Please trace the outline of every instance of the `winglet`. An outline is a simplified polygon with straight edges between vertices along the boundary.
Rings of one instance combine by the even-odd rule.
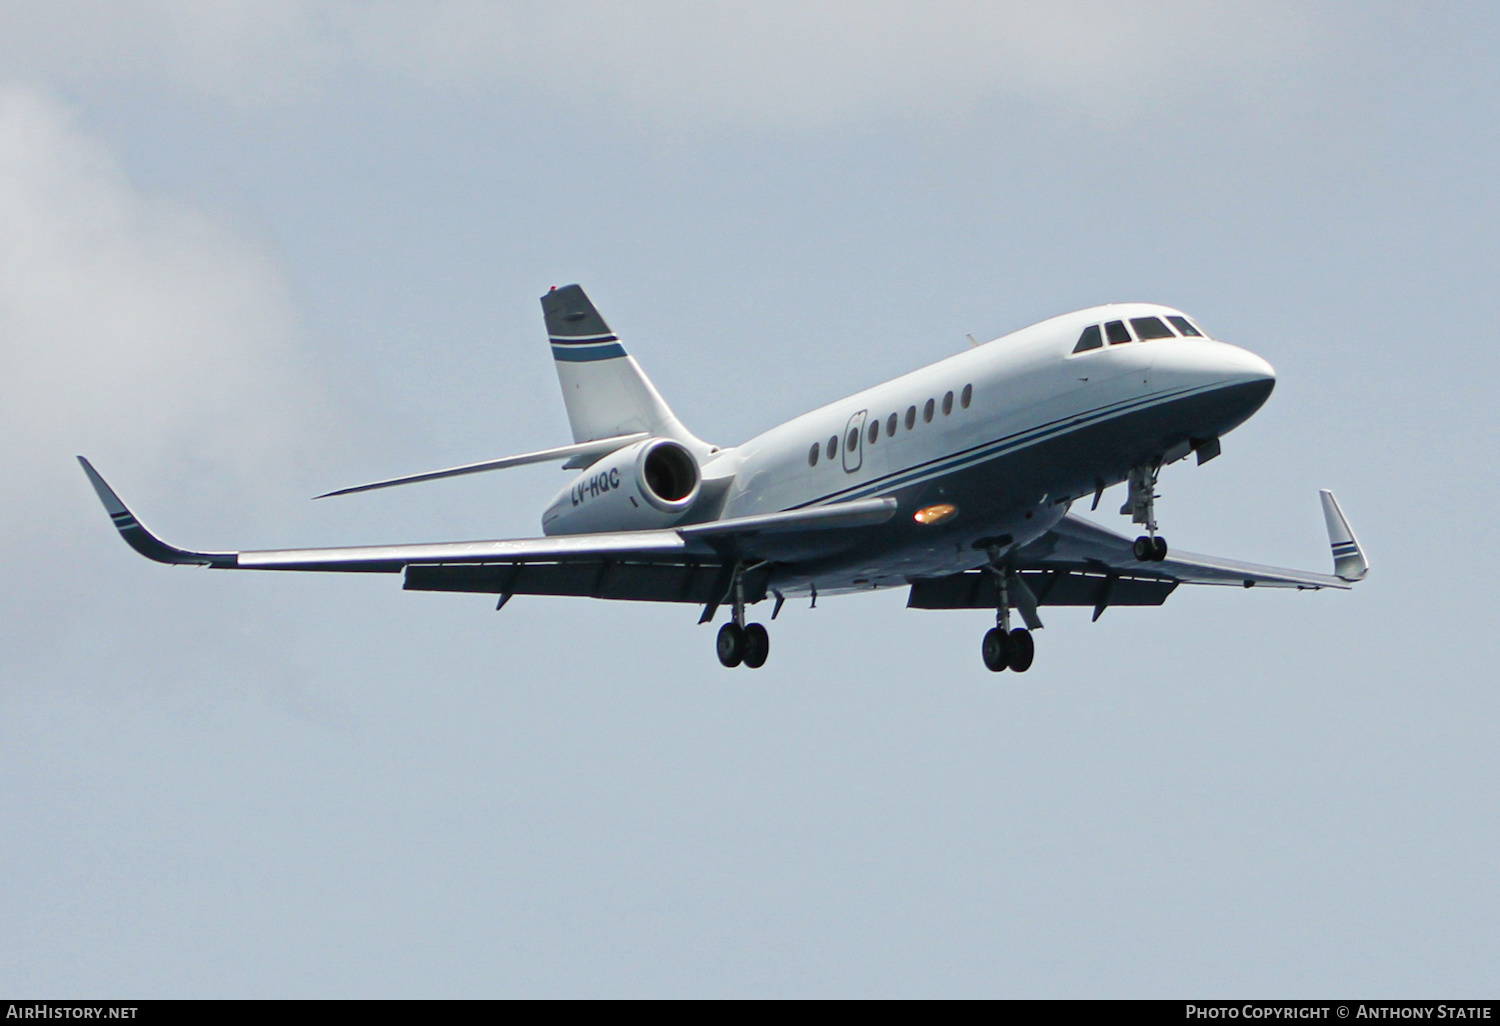
[[[78,459],[91,484],[120,534],[128,544],[143,556],[161,563],[233,567],[237,562],[235,553],[212,553],[187,551],[168,545],[149,532],[130,511],[87,459],[80,455]]]
[[[1354,535],[1331,490],[1322,489],[1320,493],[1325,520],[1335,565],[1335,575],[1344,580],[1352,582],[1361,580],[1368,574],[1369,566],[1363,551]]]

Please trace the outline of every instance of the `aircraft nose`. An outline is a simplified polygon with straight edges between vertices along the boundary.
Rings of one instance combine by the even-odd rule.
[[[1253,386],[1268,396],[1275,382],[1275,371],[1267,361],[1246,349],[1223,342],[1184,339],[1174,345],[1162,345],[1154,355],[1152,370],[1153,383],[1163,386]]]
[[[1218,343],[1224,351],[1218,355],[1222,361],[1226,383],[1251,385],[1256,384],[1264,385],[1268,395],[1275,382],[1276,376],[1273,366],[1263,358],[1245,349],[1224,343]]]

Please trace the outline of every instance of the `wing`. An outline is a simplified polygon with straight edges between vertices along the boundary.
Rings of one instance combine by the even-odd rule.
[[[885,522],[896,511],[896,500],[883,498],[725,520],[676,529],[591,534],[523,539],[307,549],[216,552],[187,551],[163,542],[142,525],[88,461],[80,455],[79,462],[122,537],[139,553],[156,562],[237,569],[386,573],[405,573],[404,587],[409,590],[476,592],[502,595],[543,594],[716,605],[726,594],[738,567],[748,602],[764,599],[774,547],[786,538],[829,529],[853,529]]]
[[[1337,588],[1348,589],[1352,582],[1340,577],[1313,572],[1273,567],[1187,552],[1172,551],[1168,559],[1160,562],[1142,562],[1135,559],[1131,539],[1070,513],[1048,534],[1018,551],[1016,558],[1019,566],[1031,569],[1112,572],[1169,580],[1184,584],[1255,586],[1303,589]]]
[[[1331,493],[1324,490],[1322,498],[1337,575],[1274,567],[1175,550],[1162,562],[1142,562],[1135,558],[1131,539],[1071,514],[1064,517],[1051,532],[1014,552],[1005,562],[1014,573],[1010,601],[1033,623],[1035,605],[1093,605],[1095,620],[1109,605],[1159,605],[1181,584],[1305,589],[1348,589],[1368,572],[1368,563]],[[996,608],[999,598],[994,572],[976,570],[945,577],[913,582],[908,605],[917,608]]]

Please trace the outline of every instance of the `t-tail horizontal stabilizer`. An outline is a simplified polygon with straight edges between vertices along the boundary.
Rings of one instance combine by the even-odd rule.
[[[491,460],[335,490],[315,497],[322,498],[351,494],[397,486],[557,460],[565,460],[564,469],[586,467],[605,456],[650,436],[644,432],[628,434]]]
[[[118,531],[127,543],[141,555],[160,563],[229,567],[236,566],[236,553],[211,553],[186,551],[167,544],[149,532],[130,511],[85,457],[77,456],[80,464]]]
[[[1320,495],[1337,577],[1352,582],[1361,580],[1368,574],[1369,566],[1363,551],[1344,516],[1334,495],[1330,490],[1322,489]]]

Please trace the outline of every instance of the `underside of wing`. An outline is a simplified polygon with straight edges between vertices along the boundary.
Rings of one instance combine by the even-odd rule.
[[[1009,604],[1016,607],[1057,606],[1093,606],[1096,618],[1110,605],[1160,605],[1181,584],[1304,589],[1351,588],[1351,581],[1338,576],[1261,565],[1217,557],[1175,551],[1163,561],[1142,561],[1136,558],[1131,539],[1076,516],[1067,515],[1050,532],[1006,557],[1000,571],[1006,576]],[[928,609],[997,608],[1001,600],[1001,576],[987,568],[942,577],[913,581],[908,606]]]
[[[1015,553],[1016,566],[1029,569],[1089,571],[1158,579],[1176,583],[1249,587],[1257,586],[1300,589],[1349,588],[1351,582],[1329,574],[1260,565],[1229,559],[1173,550],[1167,559],[1157,562],[1139,561],[1134,555],[1132,539],[1071,514],[1046,535]]]

